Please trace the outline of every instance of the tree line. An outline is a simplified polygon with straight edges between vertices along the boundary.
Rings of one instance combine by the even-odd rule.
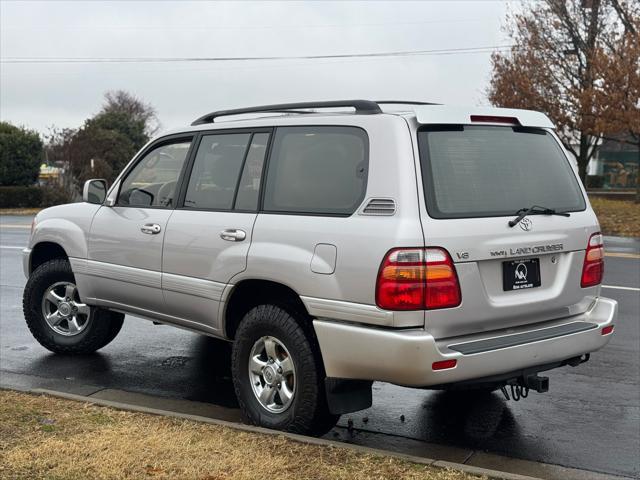
[[[128,92],[119,90],[105,93],[103,106],[97,114],[89,118],[78,128],[53,129],[43,140],[37,132],[24,128],[20,128],[5,122],[0,122],[0,187],[30,187],[36,183],[42,163],[62,167],[64,171],[59,183],[55,187],[63,193],[67,200],[76,198],[86,180],[92,178],[105,178],[111,183],[122,169],[142,146],[146,143],[160,126],[154,108]]]

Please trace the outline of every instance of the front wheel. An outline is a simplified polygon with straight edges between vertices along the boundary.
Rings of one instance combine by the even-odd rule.
[[[319,353],[312,334],[301,326],[305,319],[299,314],[276,305],[260,305],[249,311],[243,319],[237,331],[232,354],[232,371],[235,391],[241,408],[251,423],[269,428],[305,434],[323,435],[334,426],[339,416],[331,414],[328,409],[324,385],[324,375]]]
[[[123,323],[124,315],[99,309],[85,304],[80,299],[71,267],[68,261],[63,259],[54,259],[39,266],[29,277],[23,295],[23,311],[27,325],[35,339],[43,346],[53,352],[65,354],[85,354],[94,352],[111,342],[119,332]]]

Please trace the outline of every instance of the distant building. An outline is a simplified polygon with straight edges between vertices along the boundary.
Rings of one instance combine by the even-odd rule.
[[[605,140],[598,149],[595,156],[589,164],[588,175],[593,176],[601,177],[602,188],[609,189],[634,189],[638,186],[640,165],[639,167],[640,158],[637,145],[609,140]]]
[[[40,167],[38,182],[41,185],[62,185],[62,176],[64,172],[64,169],[58,167],[42,164]]]

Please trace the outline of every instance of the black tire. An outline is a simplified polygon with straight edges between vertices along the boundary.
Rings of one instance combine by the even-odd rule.
[[[68,261],[64,259],[54,259],[40,265],[29,277],[23,293],[23,311],[27,325],[33,336],[42,346],[55,353],[64,354],[87,354],[92,353],[110,343],[118,334],[122,326],[124,318],[123,314],[91,307],[87,325],[79,334],[72,336],[64,336],[53,330],[47,323],[42,312],[42,304],[43,296],[49,287],[58,282],[71,282],[75,284],[74,276]]]
[[[334,415],[329,412],[324,385],[324,370],[317,342],[312,330],[303,315],[290,308],[269,304],[257,306],[246,313],[237,330],[232,351],[232,374],[235,391],[239,405],[249,422],[264,427],[303,434],[321,435],[329,431],[337,422],[339,415]],[[293,360],[296,370],[296,379],[295,392],[290,406],[282,413],[273,413],[264,408],[254,394],[249,376],[249,357],[254,344],[263,336],[273,336],[285,345]]]

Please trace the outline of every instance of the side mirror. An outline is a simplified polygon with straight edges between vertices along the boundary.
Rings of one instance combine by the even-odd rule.
[[[84,202],[95,204],[102,204],[106,198],[107,190],[107,181],[103,179],[92,179],[87,181],[86,181],[84,185],[82,198]]]

